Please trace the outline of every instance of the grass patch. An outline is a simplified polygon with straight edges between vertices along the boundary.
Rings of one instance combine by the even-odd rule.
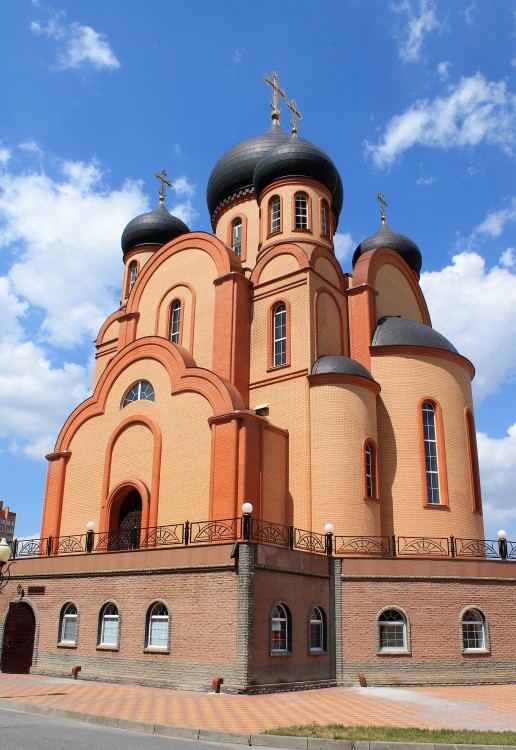
[[[460,744],[506,745],[516,745],[516,732],[504,732],[442,729],[436,730],[413,728],[400,728],[384,726],[347,726],[340,724],[319,724],[315,722],[309,724],[302,724],[268,730],[264,734],[310,737],[354,741],[375,741]]]

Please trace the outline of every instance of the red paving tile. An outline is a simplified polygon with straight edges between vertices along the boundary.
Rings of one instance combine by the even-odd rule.
[[[415,688],[338,688],[249,696],[205,693],[63,679],[32,675],[8,675],[0,674],[0,698],[113,717],[130,719],[152,723],[234,732],[257,732],[280,726],[312,722],[374,725],[379,724],[403,727],[410,726],[436,728],[466,728],[516,731],[516,685],[450,686]]]

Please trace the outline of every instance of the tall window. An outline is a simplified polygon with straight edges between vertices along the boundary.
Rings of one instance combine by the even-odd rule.
[[[316,606],[310,611],[309,626],[309,648],[310,652],[322,652],[326,650],[326,620],[324,612],[321,608]]]
[[[131,292],[137,277],[138,270],[136,261],[134,261],[130,264],[129,271],[129,292]]]
[[[270,202],[270,233],[280,232],[281,228],[281,208],[280,199],[278,196],[274,196]]]
[[[141,380],[133,385],[126,394],[123,400],[122,408],[135,401],[140,400],[144,400],[155,401],[155,395],[153,387],[149,381]]]
[[[107,603],[101,611],[98,645],[103,645],[118,646],[119,624],[119,615],[117,607],[114,603]]]
[[[468,408],[465,413],[466,425],[466,435],[468,451],[470,480],[472,499],[472,511],[482,513],[482,505],[478,458],[477,445],[474,421],[471,411]]]
[[[485,623],[483,615],[477,609],[468,609],[463,613],[461,623],[462,630],[463,650],[466,651],[483,650],[486,648],[485,627]]]
[[[76,644],[77,636],[77,625],[78,615],[76,606],[72,603],[68,603],[61,609],[61,616],[59,640],[59,643]]]
[[[235,253],[239,258],[241,257],[242,241],[242,218],[238,218],[233,221],[232,228],[232,248]]]
[[[378,619],[379,635],[379,650],[407,650],[407,629],[406,620],[402,612],[396,609],[389,609],[382,612]]]
[[[280,604],[276,604],[272,612],[271,619],[271,651],[275,653],[284,653],[291,651],[291,622],[290,613],[286,605]]]
[[[294,223],[295,229],[308,229],[308,198],[306,194],[302,193],[297,193],[295,196],[295,219]]]
[[[169,616],[167,607],[162,603],[158,601],[148,612],[146,642],[146,647],[167,649],[169,646]]]
[[[273,311],[273,366],[279,366],[287,363],[287,322],[286,305],[283,303],[276,305]]]
[[[327,205],[326,201],[322,201],[321,206],[321,234],[327,237],[328,231],[328,222]]]
[[[367,442],[365,445],[364,454],[364,461],[365,483],[366,497],[370,498],[374,498],[377,496],[375,471],[376,469],[376,463],[375,448],[371,442]]]
[[[440,505],[440,493],[439,476],[438,455],[435,406],[431,402],[425,401],[422,405],[423,435],[426,478],[427,494],[427,504]]]
[[[180,325],[181,307],[181,302],[177,299],[172,305],[171,309],[170,332],[170,340],[172,343],[179,344]]]

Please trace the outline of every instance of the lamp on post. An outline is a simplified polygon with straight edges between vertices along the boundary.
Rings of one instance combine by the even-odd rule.
[[[242,505],[243,521],[243,537],[244,541],[249,541],[251,536],[251,514],[253,510],[253,504],[247,502]]]
[[[9,580],[10,576],[9,568],[12,563],[8,563],[11,557],[11,548],[4,537],[0,542],[0,591],[6,586]]]
[[[91,521],[86,524],[87,531],[86,536],[86,552],[91,553],[93,549],[94,543],[94,532],[93,530],[95,526],[95,522]]]
[[[327,523],[324,528],[325,528],[326,540],[326,552],[329,557],[333,554],[333,539],[334,525],[331,523]]]
[[[507,551],[506,530],[498,530],[498,545],[500,558],[503,560],[507,560]]]

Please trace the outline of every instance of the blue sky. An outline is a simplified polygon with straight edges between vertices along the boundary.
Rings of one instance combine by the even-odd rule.
[[[304,0],[284,0],[264,11],[254,4],[227,0],[208,2],[69,0],[0,0],[0,470],[3,478],[0,499],[17,511],[17,535],[38,534],[46,474],[44,454],[52,449],[62,423],[77,404],[90,393],[94,339],[104,318],[118,306],[122,273],[121,232],[130,218],[157,205],[156,170],[166,169],[174,184],[167,198],[168,208],[197,230],[211,231],[204,197],[207,180],[216,160],[235,143],[268,129],[270,96],[261,74],[277,70],[283,87],[303,114],[298,133],[326,150],[339,168],[344,184],[344,202],[335,247],[344,271],[351,271],[351,256],[356,244],[379,228],[377,193],[382,189],[388,202],[387,219],[392,229],[410,236],[423,251],[422,283],[434,326],[477,366],[474,388],[487,538],[503,527],[516,540],[516,121],[516,2],[512,0],[333,0],[322,5]]]

